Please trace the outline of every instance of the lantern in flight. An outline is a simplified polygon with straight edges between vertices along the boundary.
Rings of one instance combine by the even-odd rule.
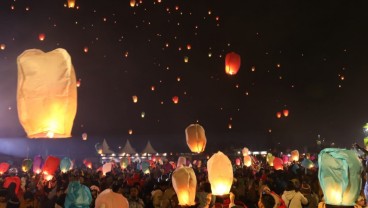
[[[0,48],[1,50],[5,50],[6,46],[5,44],[0,44]]]
[[[45,37],[45,34],[44,33],[40,33],[38,37],[40,41],[44,41]]]
[[[188,146],[192,152],[199,153],[203,152],[205,148],[207,140],[206,141],[205,131],[203,127],[201,125],[197,124],[191,124],[185,129],[186,137],[186,141]]]
[[[217,195],[215,196],[229,194],[231,186],[233,182],[233,168],[230,160],[226,155],[221,152],[219,152],[215,154],[207,161],[208,178],[211,185],[212,194]]]
[[[130,6],[133,7],[135,6],[136,2],[135,0],[130,0]]]
[[[54,175],[55,171],[59,168],[60,163],[60,159],[56,157],[52,156],[48,156],[45,161],[45,163],[43,167],[43,173],[46,175]]]
[[[87,135],[88,137],[87,133],[83,133],[82,136],[82,138],[84,141],[87,140]]]
[[[291,154],[290,158],[291,162],[295,161],[299,161],[299,154],[298,150],[295,150],[291,151],[290,155]]]
[[[282,115],[281,112],[277,112],[276,115],[277,118],[281,118]]]
[[[244,157],[249,155],[249,149],[245,147],[242,149],[242,154]]]
[[[179,101],[179,97],[178,96],[174,96],[173,98],[172,96],[172,100],[174,104],[177,104]]]
[[[86,159],[85,160],[84,158],[83,163],[87,168],[92,169],[92,162],[90,160]]]
[[[235,162],[236,166],[240,166],[241,164],[241,159],[240,158],[236,158]]]
[[[19,119],[29,138],[66,138],[71,137],[71,132],[77,108],[77,97],[76,78],[74,68],[71,62],[71,58],[66,50],[60,48],[47,53],[37,49],[32,49],[24,51],[17,59],[18,69],[18,76],[17,99],[18,115]]]
[[[89,50],[89,48],[88,47],[84,47],[84,49],[83,49],[86,54]]]
[[[75,6],[75,0],[68,0],[68,8],[74,8]]]
[[[196,176],[193,169],[189,167],[181,167],[183,168],[178,168],[173,172],[172,177],[172,181],[173,187],[178,197],[179,203],[179,205],[186,206],[190,206],[195,205],[195,201],[196,189],[197,181]]]
[[[137,103],[138,101],[138,97],[135,95],[132,96],[133,103]]]
[[[288,117],[289,113],[289,110],[285,109],[284,111],[283,109],[283,113],[284,117]]]
[[[226,74],[231,75],[236,75],[240,67],[241,62],[241,58],[240,55],[239,55],[234,52],[231,52],[227,54],[225,58],[225,70]]]

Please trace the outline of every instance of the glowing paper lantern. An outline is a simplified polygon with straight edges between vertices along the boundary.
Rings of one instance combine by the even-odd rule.
[[[187,56],[184,57],[184,62],[187,63],[189,62],[189,57]]]
[[[249,153],[249,149],[245,147],[242,149],[242,154],[245,158],[246,155],[247,157]]]
[[[174,96],[173,98],[172,96],[172,100],[174,104],[177,104],[179,101],[179,97],[178,96]]]
[[[44,41],[45,37],[45,34],[44,33],[40,33],[38,37],[40,41]]]
[[[281,158],[275,157],[273,161],[273,165],[275,170],[283,170],[283,160]]]
[[[76,79],[74,69],[71,62],[71,58],[65,49],[60,48],[47,53],[37,49],[32,49],[24,51],[17,59],[18,69],[18,82],[17,97],[18,117],[29,138],[64,138],[71,137],[71,132],[77,107],[77,100]]]
[[[19,190],[21,183],[21,181],[19,177],[17,176],[9,176],[11,177],[6,177],[3,185],[4,188],[8,188],[11,183],[13,183],[17,186],[15,188],[15,193],[17,194]]]
[[[276,158],[270,153],[268,153],[266,157],[266,162],[270,165],[268,166],[273,166],[273,160]]]
[[[205,148],[207,140],[205,135],[205,131],[203,127],[201,125],[197,124],[191,124],[185,129],[186,137],[186,141],[188,146],[192,152],[199,153],[203,152]]]
[[[0,48],[1,50],[5,50],[6,46],[5,44],[0,44]]]
[[[234,52],[231,52],[227,54],[225,58],[225,70],[226,74],[231,75],[236,75],[239,69],[241,64],[241,60],[240,55],[239,55]]]
[[[122,194],[113,192],[111,189],[106,189],[100,193],[97,197],[95,203],[95,207],[98,208],[129,208],[129,204],[128,201]]]
[[[87,140],[87,135],[88,137],[87,133],[83,133],[82,136],[82,138],[84,141]]]
[[[286,117],[288,117],[289,113],[289,110],[285,110],[287,109],[283,110],[283,115]]]
[[[281,118],[282,115],[281,112],[277,112],[276,115],[277,118]]]
[[[138,97],[135,95],[132,96],[133,103],[137,103],[138,101]]]
[[[92,169],[92,162],[89,160],[85,159],[84,161],[83,159],[83,163],[87,168]]]
[[[282,157],[284,165],[285,163],[286,165],[289,161],[289,159],[288,155],[283,155]]]
[[[252,164],[252,160],[251,156],[247,155],[248,156],[244,156],[244,165],[248,167],[250,167]]]
[[[291,151],[290,161],[299,161],[299,154],[298,150],[295,150]]]
[[[43,158],[39,155],[37,155],[34,157],[33,164],[33,171],[36,175],[37,174],[41,173],[42,159]]]
[[[58,168],[60,164],[60,159],[56,157],[52,156],[48,156],[45,161],[45,163],[43,167],[43,170],[42,170],[45,175],[54,175],[55,172]]]
[[[103,175],[106,175],[106,173],[111,172],[112,168],[112,163],[110,162],[106,163],[102,166],[102,168]]]
[[[179,205],[186,206],[190,206],[195,205],[195,201],[196,187],[197,182],[195,174],[192,168],[186,167],[181,167],[183,168],[178,168],[173,172],[172,177],[172,181],[173,187],[178,197],[179,203]]]
[[[301,166],[305,168],[309,169],[314,167],[314,163],[309,159],[305,158],[301,163]]]
[[[150,163],[146,161],[143,161],[141,165],[142,169],[142,172],[145,174],[149,174],[150,173],[149,166],[150,168]]]
[[[68,157],[64,157],[61,161],[60,164],[60,168],[61,172],[65,173],[71,169],[71,161]]]
[[[178,158],[177,167],[178,168],[180,168],[186,166],[186,164],[187,162],[185,157],[181,156]]]
[[[133,7],[135,6],[136,2],[135,0],[130,0],[130,6]]]
[[[83,49],[86,54],[89,50],[89,48],[88,47],[84,47],[84,49]]]
[[[211,185],[212,194],[216,195],[220,195],[229,194],[231,186],[233,182],[233,170],[231,162],[227,156],[221,152],[219,150],[219,152],[215,154],[207,161],[208,178]]]
[[[4,174],[7,170],[8,172],[8,170],[10,166],[10,164],[5,162],[1,162],[3,163],[0,163],[0,174]]]
[[[361,177],[361,173],[363,169],[360,161],[354,151],[350,150],[341,149],[333,148],[326,148],[319,153],[318,158],[319,167],[318,174],[319,181],[324,194],[324,199],[327,205],[348,206],[354,206],[356,200],[360,194],[361,187],[362,181]]]
[[[68,0],[68,8],[74,8],[75,6],[75,0]]]
[[[239,166],[241,165],[241,161],[240,158],[236,158],[235,163],[238,167]]]
[[[31,169],[32,165],[32,160],[30,159],[24,159],[22,163],[22,170],[23,172],[27,172]]]

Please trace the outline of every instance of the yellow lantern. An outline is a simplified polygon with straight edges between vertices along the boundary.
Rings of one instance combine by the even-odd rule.
[[[196,187],[197,182],[195,174],[192,168],[186,167],[181,167],[183,168],[178,168],[173,172],[172,177],[172,181],[173,187],[178,197],[179,203],[179,205],[186,206],[190,206],[195,205],[195,201]]]
[[[185,129],[186,137],[186,141],[188,146],[192,152],[199,153],[203,152],[205,148],[207,140],[206,141],[205,131],[203,127],[201,125],[197,124],[191,124]]]
[[[249,153],[249,149],[245,147],[242,149],[242,153],[245,158],[246,155],[247,157]]]
[[[75,0],[68,0],[68,8],[74,8],[75,6]]]
[[[5,44],[0,44],[0,48],[1,50],[5,50],[6,46]]]
[[[135,95],[132,96],[133,103],[137,103],[138,101],[138,97]]]
[[[299,161],[299,154],[298,150],[294,150],[292,151],[291,152],[291,157],[290,158],[291,162],[293,161],[297,161],[295,162]]]
[[[251,156],[247,155],[248,156],[244,156],[244,165],[248,167],[250,167],[252,164],[252,160]]]
[[[130,0],[130,6],[133,7],[135,6],[136,2],[135,0]]]
[[[24,51],[17,59],[18,69],[17,104],[19,119],[29,138],[64,138],[71,137],[71,132],[77,108],[77,95],[76,78],[74,68],[71,62],[71,57],[65,49],[59,48],[50,52],[46,53],[38,49],[32,49]]]
[[[208,174],[208,178],[211,185],[212,194],[219,196],[229,194],[231,186],[233,182],[233,168],[230,160],[226,155],[219,151],[219,152],[215,154],[208,160],[207,164]]]

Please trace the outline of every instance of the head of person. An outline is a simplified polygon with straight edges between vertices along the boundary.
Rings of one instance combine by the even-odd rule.
[[[362,207],[366,206],[365,205],[365,201],[366,201],[364,196],[361,195],[357,198],[356,203],[356,204]]]
[[[263,193],[260,198],[258,202],[258,207],[261,208],[273,208],[275,205],[275,200],[273,196],[271,194]]]
[[[133,198],[138,198],[139,191],[138,188],[133,186],[133,187],[130,188],[130,197]]]
[[[295,190],[295,186],[293,182],[294,181],[288,181],[285,189],[286,191],[290,191]]]

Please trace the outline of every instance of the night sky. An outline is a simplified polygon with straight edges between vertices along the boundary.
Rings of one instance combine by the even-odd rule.
[[[76,0],[76,8],[68,8],[64,0],[0,0],[0,44],[4,44],[0,52],[0,136],[4,138],[25,138],[25,133],[18,120],[16,101],[17,71],[16,58],[26,49],[37,48],[46,52],[58,48],[64,48],[70,53],[80,84],[78,91],[78,108],[73,130],[73,139],[81,140],[81,133],[87,133],[89,138],[100,142],[104,138],[111,142],[130,140],[133,145],[135,139],[150,140],[158,150],[168,141],[185,144],[185,128],[192,123],[199,123],[205,128],[209,147],[220,147],[229,146],[258,148],[271,147],[289,148],[315,145],[318,135],[329,143],[333,142],[338,146],[350,147],[353,142],[363,143],[363,125],[368,121],[367,100],[368,78],[368,1],[306,1],[186,0],[147,0],[137,1],[135,7],[131,7],[129,0]],[[237,75],[226,75],[225,70],[225,57],[230,51],[241,55],[241,66]],[[276,113],[289,109],[289,116],[277,118]],[[45,34],[45,39],[40,42],[38,34]],[[172,99],[175,95],[180,99],[175,105]],[[138,103],[132,101],[135,94],[138,98]]]

